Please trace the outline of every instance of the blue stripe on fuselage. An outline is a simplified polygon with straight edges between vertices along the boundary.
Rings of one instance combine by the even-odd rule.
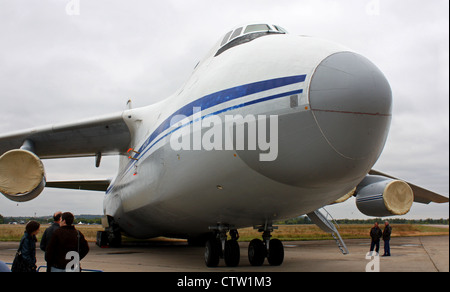
[[[177,115],[182,115],[188,117],[192,116],[194,113],[194,108],[201,108],[201,110],[205,110],[223,103],[249,95],[268,90],[297,83],[304,82],[306,78],[306,75],[301,75],[297,76],[287,77],[268,80],[239,86],[221,91],[205,96],[190,103],[180,109],[167,118],[150,136],[138,151],[142,152],[154,139],[171,126],[170,124],[173,117]]]
[[[174,116],[180,115],[188,117],[192,116],[194,113],[194,108],[201,108],[201,110],[205,110],[221,104],[230,101],[250,95],[269,90],[293,84],[304,82],[306,79],[306,74],[304,75],[300,75],[273,79],[252,83],[231,88],[204,96],[184,106],[170,116],[150,135],[139,149],[138,152],[133,158],[138,159],[139,156],[143,156],[147,152],[158,142],[175,130],[158,139],[155,143],[152,143],[158,136],[171,127],[171,121]],[[302,93],[304,91],[300,89],[295,91],[275,95],[259,99],[244,103],[224,109],[218,111],[212,114],[219,114],[223,112],[278,98],[290,95]],[[131,160],[122,175],[126,173],[137,160]],[[111,185],[106,192],[108,194],[112,187]]]

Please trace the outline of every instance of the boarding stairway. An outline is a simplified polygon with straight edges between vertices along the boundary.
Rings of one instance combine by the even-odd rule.
[[[315,211],[308,214],[307,215],[314,224],[315,224],[324,231],[331,234],[332,236],[335,240],[337,245],[340,250],[344,255],[349,254],[349,252],[347,248],[336,227],[337,226],[339,227],[335,220],[331,216],[326,209],[322,208],[326,213],[326,217],[319,209]],[[330,217],[332,221],[331,221],[327,218]]]

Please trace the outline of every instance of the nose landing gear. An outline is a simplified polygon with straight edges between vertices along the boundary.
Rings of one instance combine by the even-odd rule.
[[[235,229],[231,229],[231,227],[227,225],[218,225],[210,228],[210,230],[213,230],[215,235],[207,241],[204,255],[205,259],[205,264],[209,267],[217,267],[221,258],[224,258],[225,264],[229,267],[235,267],[239,265],[240,257],[240,250],[237,241],[239,237],[238,231]],[[227,241],[227,233],[229,232],[231,239]]]
[[[239,235],[237,230],[227,225],[220,225],[220,224],[209,229],[214,231],[214,236],[207,241],[204,255],[205,259],[205,264],[209,267],[217,267],[220,261],[220,257],[224,259],[226,266],[231,267],[235,267],[239,265],[240,259],[240,250],[237,242]],[[271,232],[278,227],[275,227],[267,223],[263,226],[255,227],[259,232],[263,232],[262,236],[263,240],[257,239],[253,239],[250,243],[248,249],[248,258],[252,266],[262,266],[266,257],[271,266],[278,266],[282,264],[284,260],[284,248],[282,242],[277,239],[271,239]],[[227,240],[227,233],[229,232],[231,239]]]
[[[274,229],[278,228],[271,225],[273,224],[268,224],[259,227],[255,227],[259,232],[263,232],[263,240],[258,239],[254,239],[250,242],[248,250],[248,256],[251,266],[259,266],[263,265],[265,258],[267,257],[269,264],[273,266],[278,266],[282,264],[284,260],[284,249],[283,245],[281,241],[277,239],[271,239],[271,233]]]

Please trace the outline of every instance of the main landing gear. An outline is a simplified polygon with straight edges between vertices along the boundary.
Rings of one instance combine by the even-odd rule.
[[[237,242],[239,235],[236,229],[232,229],[227,225],[219,225],[209,228],[214,231],[214,236],[207,241],[204,255],[205,259],[205,264],[209,267],[217,267],[221,258],[224,258],[225,264],[229,267],[234,267],[238,266],[240,259],[240,251],[239,246]],[[227,234],[229,231],[231,239],[227,241]]]
[[[122,242],[121,237],[121,230],[118,224],[114,222],[114,218],[110,216],[108,216],[101,220],[105,220],[104,226],[108,227],[105,227],[105,231],[98,231],[97,233],[96,244],[100,247],[120,247]]]
[[[209,267],[217,267],[220,261],[220,257],[224,259],[226,266],[231,267],[235,267],[239,265],[240,259],[240,249],[237,241],[239,237],[238,231],[227,225],[219,225],[209,228],[214,231],[214,235],[207,241],[205,251],[205,264]],[[248,249],[248,258],[252,266],[262,266],[266,257],[270,265],[274,266],[278,266],[282,264],[284,259],[284,248],[282,242],[277,239],[271,239],[271,233],[276,227],[266,224],[264,226],[256,227],[259,232],[263,232],[263,240],[255,239],[250,242]],[[231,239],[227,240],[227,233],[229,232]]]

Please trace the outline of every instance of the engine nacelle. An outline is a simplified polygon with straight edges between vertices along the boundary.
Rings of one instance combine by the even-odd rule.
[[[358,209],[364,214],[368,216],[379,217],[383,217],[397,215],[406,215],[410,210],[414,200],[414,195],[410,186],[404,181],[390,179],[382,176],[369,175],[357,186],[356,204]]]
[[[44,166],[41,160],[33,153],[29,151],[20,149],[16,149],[7,152],[0,157],[0,191],[4,196],[13,201],[20,202],[24,202],[32,200],[38,196],[43,191],[46,182]]]

